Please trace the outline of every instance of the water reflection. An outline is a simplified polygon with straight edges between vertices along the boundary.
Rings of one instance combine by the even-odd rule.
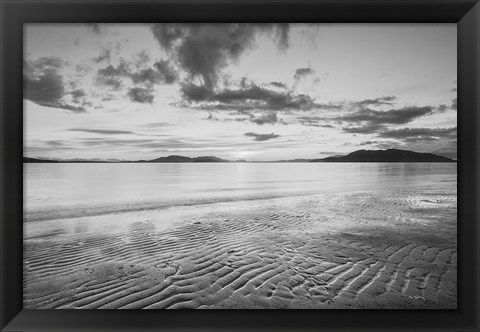
[[[373,190],[450,181],[456,181],[457,168],[455,163],[263,163],[178,163],[171,164],[25,164],[24,180],[25,184],[25,210],[52,207],[109,204],[128,204],[148,201],[163,202],[185,200],[199,200],[242,196],[283,195],[302,193],[322,193],[358,190]],[[80,225],[79,232],[83,229]]]

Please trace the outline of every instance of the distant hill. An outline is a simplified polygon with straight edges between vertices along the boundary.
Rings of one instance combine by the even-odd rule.
[[[192,162],[192,158],[183,156],[175,155],[169,155],[171,156],[157,158],[152,160],[148,160],[145,162],[153,162],[160,163],[164,162],[165,163],[175,163]]]
[[[428,153],[419,153],[407,150],[393,149],[389,149],[385,150],[358,150],[344,156],[327,157],[327,158],[311,160],[313,162],[455,162],[455,160],[449,158]]]
[[[23,157],[23,163],[55,163],[59,162],[55,160],[51,160],[41,159],[35,158]]]
[[[116,159],[110,159],[104,160],[94,159],[90,160],[86,159],[56,160],[52,160],[35,158],[23,157],[23,163],[203,163],[234,162],[261,163],[284,163],[323,162],[455,162],[455,160],[429,153],[419,153],[411,151],[395,149],[390,149],[386,150],[359,150],[343,156],[339,155],[320,159],[298,159],[271,161],[254,161],[238,160],[232,161],[213,156],[201,156],[192,158],[178,155],[172,155],[149,160],[135,160],[131,161]]]
[[[227,160],[213,156],[202,156],[200,157],[192,158],[192,162],[229,162],[229,160]]]
[[[227,160],[212,156],[202,156],[193,158],[182,156],[176,155],[172,155],[170,156],[157,158],[152,160],[148,160],[147,162],[156,163],[179,163],[200,162],[230,162]],[[139,162],[143,162],[145,161],[141,161]]]

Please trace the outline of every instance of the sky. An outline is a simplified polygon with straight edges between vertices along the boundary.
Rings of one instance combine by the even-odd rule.
[[[231,160],[278,160],[304,158],[309,159],[345,154],[361,149],[369,150],[394,148],[433,153],[457,159],[457,80],[456,24],[154,24],[25,24],[24,32],[24,156],[50,159],[114,159],[127,160],[150,159],[171,155],[195,156],[215,156]]]

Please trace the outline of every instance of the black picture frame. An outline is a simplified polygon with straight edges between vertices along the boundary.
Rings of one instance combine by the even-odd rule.
[[[300,331],[304,330],[327,331],[479,331],[479,214],[480,120],[480,5],[477,0],[328,0],[324,1],[296,0],[178,0],[140,1],[42,0],[0,0],[1,24],[1,110],[0,114],[1,132],[1,175],[0,230],[1,240],[0,327],[2,331],[117,331],[121,330],[144,331],[234,331],[238,330],[261,331]],[[23,134],[22,74],[23,60],[23,23],[57,23],[77,22],[86,23],[131,22],[262,22],[435,23],[456,23],[458,30],[458,277],[458,308],[454,310],[276,310],[220,310],[216,311],[154,310],[22,310],[22,287],[23,173],[22,168]]]

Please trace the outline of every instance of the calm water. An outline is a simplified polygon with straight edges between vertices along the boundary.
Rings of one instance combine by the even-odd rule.
[[[125,211],[146,208],[161,207],[186,204],[191,205],[216,202],[326,193],[400,188],[449,182],[456,183],[457,175],[457,163],[260,163],[160,163],[158,164],[24,164],[24,206],[26,211],[65,209],[91,206],[122,207]]]

